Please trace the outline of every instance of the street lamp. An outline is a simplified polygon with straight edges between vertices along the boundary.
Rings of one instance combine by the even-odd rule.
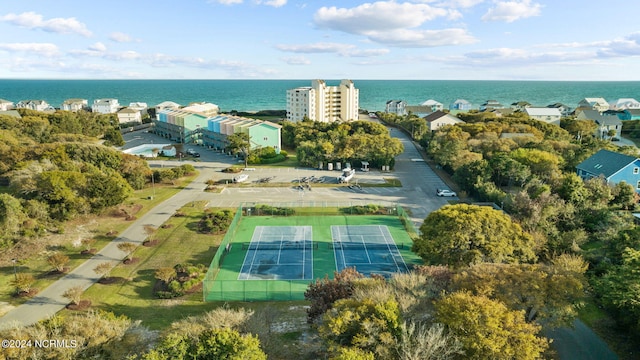
[[[152,199],[156,198],[155,197],[155,184],[154,177],[154,173],[153,170],[151,175],[152,181]]]
[[[17,274],[16,263],[17,261],[14,257],[12,260],[14,272],[14,277],[17,282]]]

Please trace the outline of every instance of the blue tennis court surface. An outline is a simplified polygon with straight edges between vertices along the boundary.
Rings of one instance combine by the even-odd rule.
[[[389,277],[394,273],[401,272],[408,272],[407,266],[391,234],[386,226],[378,225],[333,225],[331,229],[334,253],[337,270],[340,271],[347,267],[355,267],[358,272],[367,275],[376,274]]]
[[[245,245],[248,249],[240,272],[237,280],[313,280],[313,243],[311,226],[256,226],[250,243]]]

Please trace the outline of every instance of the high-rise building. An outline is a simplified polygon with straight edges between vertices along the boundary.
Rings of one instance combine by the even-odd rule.
[[[312,80],[312,87],[303,87],[287,90],[287,119],[293,122],[297,122],[301,121],[306,117],[314,121],[326,122],[358,120],[359,98],[359,91],[351,80],[342,80],[338,86],[328,86],[324,80]]]

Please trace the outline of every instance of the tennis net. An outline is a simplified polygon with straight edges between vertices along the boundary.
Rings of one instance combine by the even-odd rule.
[[[404,243],[397,244],[393,243],[381,244],[371,244],[345,243],[335,242],[328,244],[329,249],[356,250],[386,250],[395,248],[400,249],[404,249]]]
[[[318,243],[302,242],[300,243],[292,243],[274,244],[246,243],[242,243],[241,246],[242,250],[299,250],[318,249]]]

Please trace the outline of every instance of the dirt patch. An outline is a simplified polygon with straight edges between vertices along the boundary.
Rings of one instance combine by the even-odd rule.
[[[66,306],[67,309],[77,311],[81,311],[89,309],[91,305],[91,301],[89,300],[82,300],[77,304],[70,304]]]
[[[123,264],[128,265],[130,265],[138,263],[140,260],[139,258],[135,258],[136,257],[132,258],[126,259],[123,261]]]
[[[151,247],[155,246],[160,242],[156,239],[152,240],[148,240],[144,241],[142,245],[146,247]]]
[[[33,288],[28,291],[21,291],[17,293],[14,295],[15,297],[26,298],[31,298],[35,296],[39,291],[39,289]]]

